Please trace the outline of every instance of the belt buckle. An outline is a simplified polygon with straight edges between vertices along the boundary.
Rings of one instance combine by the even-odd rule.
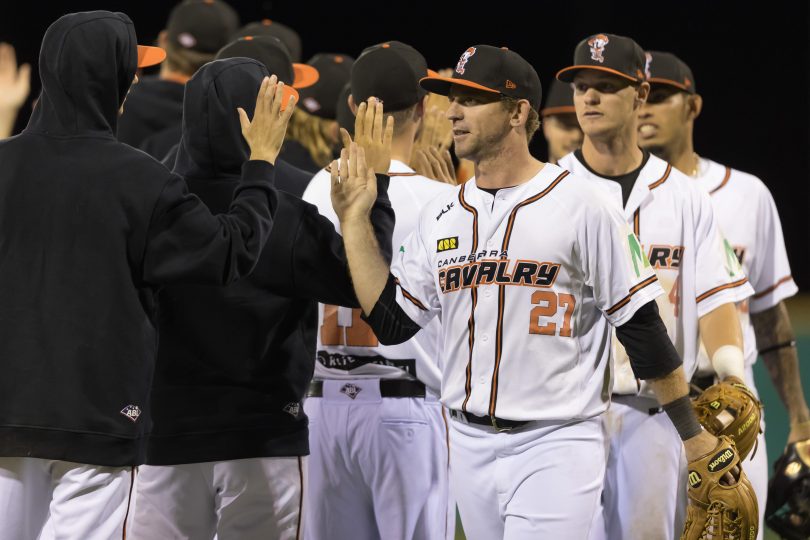
[[[508,426],[510,427],[503,426],[503,427],[498,425],[496,417],[492,416],[490,416],[491,423],[492,427],[498,431],[499,432],[507,432],[512,430],[514,426]]]

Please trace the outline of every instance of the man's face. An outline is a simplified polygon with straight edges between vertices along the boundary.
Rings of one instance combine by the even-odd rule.
[[[583,134],[581,130],[575,113],[561,113],[547,116],[543,118],[543,133],[548,145],[550,159],[554,160],[558,159],[579,148],[582,142]]]
[[[637,91],[630,81],[619,76],[591,69],[583,69],[576,74],[573,82],[574,90],[574,101],[577,119],[584,134],[590,137],[604,136],[623,129],[630,123],[635,123],[637,112],[636,105]]]
[[[655,153],[667,148],[682,139],[689,119],[689,112],[688,95],[674,87],[665,85],[657,85],[651,89],[647,102],[640,108],[638,130],[640,146]]]
[[[475,161],[497,152],[501,142],[510,131],[510,113],[501,103],[500,94],[454,85],[449,94],[450,105],[446,113],[453,126],[453,139],[457,156]]]

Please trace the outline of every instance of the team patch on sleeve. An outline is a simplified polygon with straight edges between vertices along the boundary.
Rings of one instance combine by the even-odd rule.
[[[458,247],[458,236],[450,237],[437,240],[437,252],[442,252],[457,249]]]

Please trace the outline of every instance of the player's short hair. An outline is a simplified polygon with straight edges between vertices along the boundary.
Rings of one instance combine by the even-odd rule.
[[[540,125],[539,113],[535,108],[530,106],[529,113],[525,126],[526,131],[527,143],[530,143],[534,135],[537,131]],[[501,98],[501,102],[505,109],[510,112],[514,111],[518,106],[519,99],[513,97],[503,96]]]
[[[385,113],[385,116],[392,116],[394,119],[394,135],[395,137],[400,135],[408,123],[414,120],[415,113],[418,103],[401,110],[389,113]]]
[[[198,69],[215,58],[215,53],[206,53],[181,47],[169,41],[165,45],[166,55],[165,63],[170,70],[181,73],[190,77],[194,75]]]

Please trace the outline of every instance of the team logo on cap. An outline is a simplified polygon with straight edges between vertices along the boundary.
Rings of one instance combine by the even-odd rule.
[[[653,58],[651,54],[652,53],[646,52],[645,55],[645,63],[644,72],[647,79],[651,79],[651,73],[650,69]]]
[[[604,62],[603,54],[606,46],[609,42],[608,36],[604,34],[597,34],[588,40],[587,44],[589,45],[591,53],[591,59],[600,63]]]
[[[466,64],[470,58],[470,57],[474,55],[476,51],[476,47],[470,47],[462,54],[456,66],[455,71],[459,74],[463,75],[465,72],[465,68]]]

